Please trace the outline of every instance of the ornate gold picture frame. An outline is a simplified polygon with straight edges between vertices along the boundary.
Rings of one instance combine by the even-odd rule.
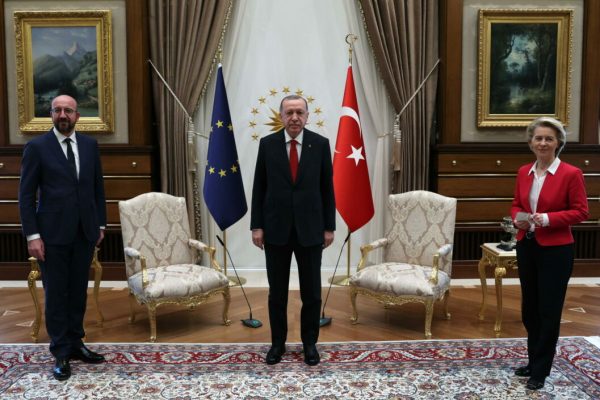
[[[16,63],[19,127],[22,133],[36,133],[48,130],[52,125],[50,114],[50,102],[57,94],[68,94],[76,99],[81,116],[77,124],[77,130],[91,132],[110,133],[114,131],[114,111],[113,88],[111,10],[70,10],[68,11],[18,11],[14,12],[16,48]]]
[[[480,9],[479,14],[479,42],[478,57],[477,124],[478,128],[493,127],[518,127],[527,126],[534,118],[542,115],[556,118],[568,125],[571,90],[573,10],[569,9]]]

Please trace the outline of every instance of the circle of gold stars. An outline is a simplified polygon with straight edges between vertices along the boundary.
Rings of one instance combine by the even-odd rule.
[[[262,125],[270,127],[269,132],[277,132],[284,128],[281,116],[278,110],[279,106],[280,98],[284,97],[293,93],[297,95],[302,96],[307,100],[309,110],[309,114],[315,114],[317,121],[315,125],[320,128],[323,128],[325,124],[322,114],[322,108],[315,104],[315,98],[309,95],[305,95],[303,90],[298,88],[294,92],[289,86],[285,86],[280,90],[275,88],[269,89],[268,94],[258,97],[258,104],[250,109],[251,117],[248,126],[250,128],[253,141],[258,141],[262,135],[259,133]],[[267,113],[268,122],[262,124],[257,120],[261,110],[265,110]],[[279,98],[273,108],[271,105],[272,100],[277,97]],[[310,125],[309,121],[306,125]]]
[[[221,179],[227,176],[227,172],[229,171],[233,174],[238,173],[239,167],[239,160],[236,160],[234,164],[230,167],[226,169],[221,168],[217,171],[214,165],[207,165],[209,174],[213,174],[217,173]],[[215,124],[216,128],[222,128],[225,126],[225,122],[218,119]],[[229,132],[233,133],[233,127],[231,123],[229,123],[226,128],[227,128]],[[213,131],[213,127],[211,124],[210,130],[211,134]]]

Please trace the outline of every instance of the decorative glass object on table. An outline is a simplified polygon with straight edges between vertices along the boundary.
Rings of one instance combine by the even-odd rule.
[[[515,248],[516,244],[516,239],[517,229],[513,223],[512,217],[508,216],[502,218],[502,222],[500,224],[504,231],[501,239],[501,243],[497,247],[502,250],[507,251],[511,251]]]

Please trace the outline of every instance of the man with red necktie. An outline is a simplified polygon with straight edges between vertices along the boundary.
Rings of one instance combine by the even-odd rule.
[[[271,329],[272,345],[266,356],[266,362],[271,365],[279,363],[284,353],[287,336],[287,308],[291,257],[293,253],[297,261],[302,304],[301,317],[301,337],[304,348],[304,362],[309,365],[319,364],[320,358],[316,345],[319,334],[319,315],[321,304],[321,252],[333,242],[335,226],[335,203],[333,190],[331,153],[328,139],[316,133],[304,128],[308,118],[308,104],[302,96],[290,95],[282,100],[280,108],[284,129],[261,139],[257,158],[252,198],[251,226],[253,243],[258,247],[265,250],[267,275],[269,284],[269,316]]]

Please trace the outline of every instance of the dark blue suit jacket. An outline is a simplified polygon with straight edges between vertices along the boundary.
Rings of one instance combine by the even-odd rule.
[[[328,139],[305,128],[296,183],[292,181],[284,134],[283,130],[262,138],[259,145],[252,196],[251,229],[263,228],[265,244],[284,245],[288,243],[292,227],[296,229],[298,243],[303,246],[311,246],[322,244],[324,240],[324,231],[335,231],[335,204],[332,177],[332,161]]]
[[[19,195],[20,216],[24,235],[39,234],[46,245],[65,245],[74,241],[80,223],[86,238],[91,242],[96,242],[99,237],[99,226],[106,226],[106,211],[102,172],[98,145],[95,139],[77,133],[77,142],[80,164],[79,180],[74,174],[54,133],[51,129],[48,133],[33,139],[26,144],[23,154]],[[36,196],[38,201],[36,207]]]

